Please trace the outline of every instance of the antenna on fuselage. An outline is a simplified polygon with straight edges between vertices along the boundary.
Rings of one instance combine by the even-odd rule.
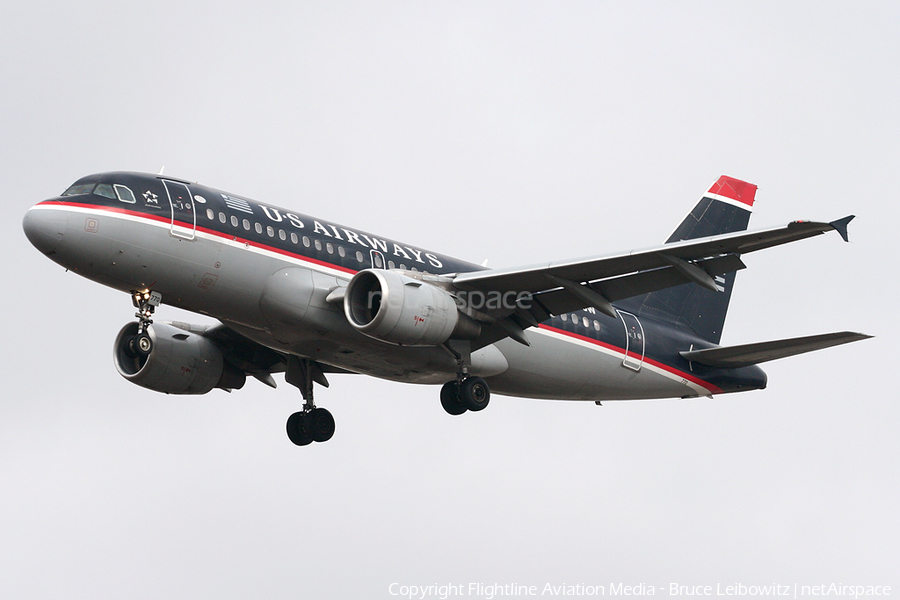
[[[158,173],[159,176],[163,175],[163,172],[165,168],[165,165],[162,165]]]

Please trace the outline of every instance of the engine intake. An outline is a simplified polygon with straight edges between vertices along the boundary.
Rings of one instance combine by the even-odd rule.
[[[452,337],[470,339],[476,338],[481,328],[474,320],[459,312],[456,302],[449,292],[436,286],[394,271],[369,269],[358,272],[351,280],[344,296],[344,312],[351,325],[365,335],[393,344],[413,346],[435,346],[443,343]]]
[[[186,324],[182,327],[167,323],[157,323],[150,326],[148,332],[153,344],[149,355],[142,356],[130,347],[130,340],[138,333],[138,323],[133,322],[123,326],[116,339],[114,349],[114,362],[119,373],[133,383],[152,390],[169,394],[204,394],[217,387],[224,389],[240,389],[246,381],[246,375],[227,363],[220,348],[212,341],[201,335]]]

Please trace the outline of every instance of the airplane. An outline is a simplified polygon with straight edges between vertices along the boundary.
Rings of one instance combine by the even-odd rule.
[[[178,178],[132,172],[108,172],[82,177],[60,195],[34,205],[24,216],[23,227],[28,240],[52,261],[86,278],[129,294],[138,313],[114,339],[114,362],[119,373],[132,383],[165,394],[204,394],[215,388],[231,391],[242,388],[249,375],[274,389],[276,372],[302,393],[303,407],[287,419],[287,437],[298,446],[330,440],[336,428],[332,413],[314,403],[314,386],[329,387],[328,374],[357,373],[400,382],[441,385],[440,404],[451,416],[485,409],[492,393],[525,398],[592,401],[703,397],[766,388],[767,378],[759,363],[872,337],[848,331],[734,346],[718,345],[742,255],[836,230],[845,242],[852,215],[832,222],[795,221],[780,227],[747,232],[757,186],[723,175],[709,189],[663,245],[641,250],[494,270],[419,247]],[[217,319],[211,327],[178,322],[152,322],[156,308],[163,303]]]

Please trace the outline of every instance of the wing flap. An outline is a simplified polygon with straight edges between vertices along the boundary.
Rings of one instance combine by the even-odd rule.
[[[714,367],[729,368],[739,368],[852,342],[873,337],[865,334],[852,332],[837,332],[832,333],[727,347],[722,347],[680,352],[681,356],[690,361]]]
[[[592,283],[587,286],[611,302],[691,282],[691,280],[675,268],[668,267],[636,273]],[[551,314],[560,314],[577,310],[585,307],[583,300],[564,289],[557,289],[535,294],[534,299],[539,301]],[[747,268],[737,255],[732,254],[699,261],[695,263],[713,277]]]

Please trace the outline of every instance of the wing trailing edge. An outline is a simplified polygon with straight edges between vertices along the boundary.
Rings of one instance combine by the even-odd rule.
[[[680,352],[681,356],[690,361],[714,367],[727,368],[739,368],[848,343],[874,337],[866,334],[851,332],[837,332],[832,333],[727,347],[720,347]]]

